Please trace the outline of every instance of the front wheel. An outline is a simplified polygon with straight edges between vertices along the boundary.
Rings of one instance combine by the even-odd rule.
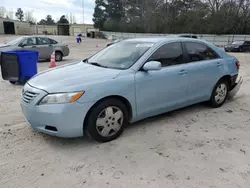
[[[99,142],[107,142],[115,139],[121,135],[123,131],[124,127],[128,122],[128,112],[126,107],[120,100],[114,99],[108,99],[103,101],[96,106],[91,110],[89,115],[87,118],[85,131],[87,132],[90,137]]]
[[[215,86],[213,90],[212,94],[210,98],[210,104],[213,108],[217,108],[221,106],[225,103],[228,93],[229,88],[228,83],[228,81],[224,79],[220,80],[219,80]]]

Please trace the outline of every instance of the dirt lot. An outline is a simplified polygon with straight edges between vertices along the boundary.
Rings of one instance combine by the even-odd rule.
[[[39,187],[44,188],[94,187],[99,188],[111,187],[118,188],[157,188],[236,188],[248,188],[250,183],[250,54],[234,54],[241,60],[241,74],[244,78],[244,82],[240,91],[234,100],[228,101],[222,108],[212,109],[200,104],[170,113],[151,118],[129,126],[121,137],[113,142],[102,144],[97,143],[87,138],[67,139],[62,139],[35,132],[25,123],[19,104],[19,97],[21,90],[21,86],[14,86],[0,78],[0,188],[14,188],[18,187],[29,188]],[[74,38],[64,37],[54,37],[70,45],[71,53],[61,64],[67,63],[84,58],[105,46],[106,40],[85,39],[81,45],[75,44]],[[48,68],[48,62],[39,62],[39,70],[44,70]],[[11,39],[1,36],[0,42]]]

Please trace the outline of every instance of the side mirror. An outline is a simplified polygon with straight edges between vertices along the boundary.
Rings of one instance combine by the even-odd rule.
[[[21,43],[21,44],[18,45],[18,46],[23,48],[25,45]]]
[[[143,67],[143,70],[147,71],[156,70],[161,70],[162,66],[160,62],[156,61],[150,61],[146,63],[145,63]]]

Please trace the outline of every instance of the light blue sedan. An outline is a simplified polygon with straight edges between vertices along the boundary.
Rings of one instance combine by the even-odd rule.
[[[149,117],[201,102],[206,101],[213,107],[219,107],[226,101],[227,97],[233,97],[239,89],[243,79],[237,80],[240,65],[237,59],[207,42],[196,39],[176,37],[166,37],[164,38],[146,38],[128,39],[112,45],[104,49],[85,60],[52,69],[38,74],[28,81],[23,88],[21,96],[21,106],[27,121],[35,130],[60,137],[78,137],[87,135],[100,142],[110,141],[119,137],[127,124]]]

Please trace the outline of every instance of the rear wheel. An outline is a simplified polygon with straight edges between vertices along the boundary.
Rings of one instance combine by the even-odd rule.
[[[62,53],[57,51],[56,53],[55,51],[55,60],[58,61],[62,61],[63,57]]]
[[[212,94],[210,98],[210,105],[214,108],[220,107],[221,106],[225,103],[228,93],[229,88],[228,81],[226,79],[222,79],[218,81],[213,90]]]
[[[128,113],[126,107],[120,100],[114,99],[108,99],[100,103],[92,109],[88,117],[87,118],[85,131],[87,132],[90,137],[99,142],[107,142],[115,139],[121,135],[123,131],[124,127],[128,122]]]

